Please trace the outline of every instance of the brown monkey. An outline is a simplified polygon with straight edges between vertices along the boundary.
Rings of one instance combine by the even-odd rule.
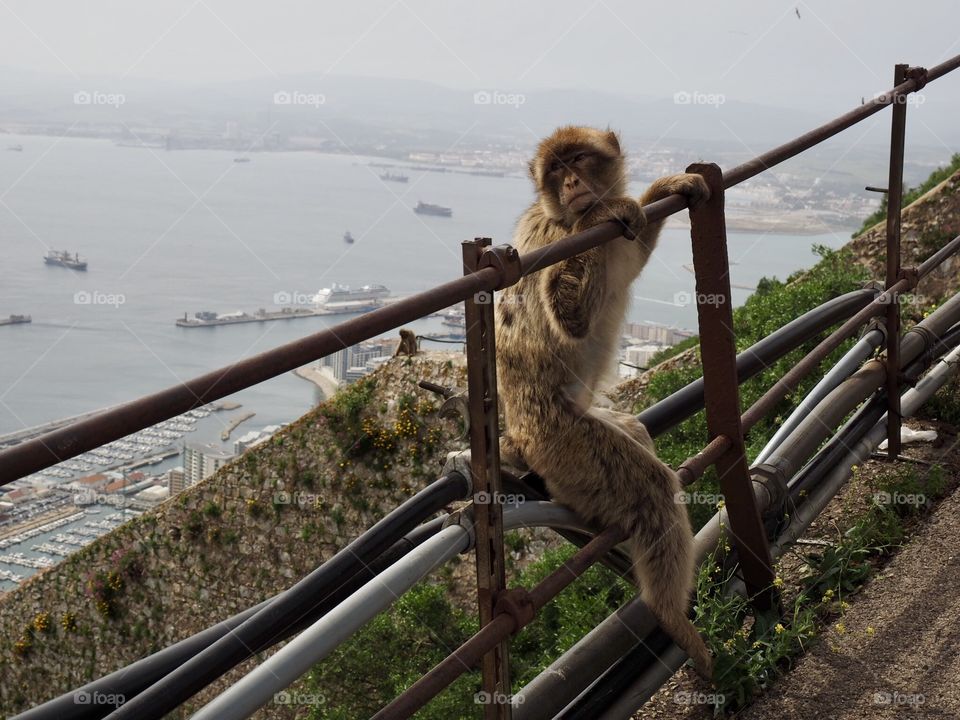
[[[581,127],[561,127],[541,143],[529,169],[539,197],[519,220],[513,244],[522,254],[609,220],[624,226],[624,236],[531,275],[503,291],[496,308],[498,370],[506,427],[500,450],[505,464],[525,463],[543,478],[554,499],[601,526],[618,525],[629,533],[636,577],[644,601],[703,676],[711,677],[711,656],[687,615],[694,574],[691,528],[685,507],[676,500],[681,487],[677,475],[656,457],[652,440],[643,425],[631,415],[591,406],[597,385],[614,364],[632,282],[638,277],[656,244],[662,222],[647,225],[641,206],[674,193],[683,193],[694,207],[710,197],[706,184],[699,175],[681,174],[656,180],[639,201],[626,196],[627,182],[619,140],[615,132]]]
[[[397,357],[403,355],[414,356],[418,354],[417,338],[413,332],[407,329],[400,329],[400,341],[395,352],[393,357]]]

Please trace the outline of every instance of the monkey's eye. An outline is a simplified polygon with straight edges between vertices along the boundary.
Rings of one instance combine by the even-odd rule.
[[[575,155],[572,162],[575,164],[578,164],[585,160],[588,154],[584,152],[580,152]]]
[[[561,168],[562,163],[558,160],[553,160],[548,167],[548,172],[553,173],[558,172]]]

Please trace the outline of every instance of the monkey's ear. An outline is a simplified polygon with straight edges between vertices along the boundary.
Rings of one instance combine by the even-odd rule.
[[[539,184],[539,180],[537,174],[537,170],[536,161],[537,160],[533,159],[528,162],[528,170],[531,177],[535,183]]]
[[[617,155],[621,155],[621,149],[620,145],[619,138],[616,132],[608,129],[605,136],[606,140]]]

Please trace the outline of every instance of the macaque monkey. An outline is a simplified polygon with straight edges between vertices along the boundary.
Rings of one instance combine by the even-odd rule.
[[[506,427],[500,450],[504,463],[530,467],[543,478],[553,498],[599,526],[619,526],[628,533],[635,574],[643,599],[665,630],[692,659],[698,672],[709,679],[713,667],[710,654],[687,614],[694,576],[691,528],[685,506],[677,501],[681,485],[675,472],[657,458],[649,432],[634,416],[592,405],[600,381],[614,368],[632,282],[639,276],[655,246],[663,222],[647,224],[641,206],[675,193],[684,194],[693,208],[709,199],[709,188],[698,174],[680,174],[656,180],[638,201],[627,196],[627,180],[619,140],[615,132],[583,127],[561,127],[541,143],[529,167],[538,197],[519,220],[513,244],[522,254],[610,220],[623,226],[623,236],[526,277],[501,293],[496,311],[496,343],[500,392]]]
[[[415,333],[407,329],[400,329],[400,340],[393,357],[397,357],[402,355],[413,356],[418,355],[417,339]]]

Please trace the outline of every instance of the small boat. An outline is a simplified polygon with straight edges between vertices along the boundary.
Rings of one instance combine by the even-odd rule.
[[[32,322],[32,318],[30,315],[12,314],[7,319],[0,318],[0,325],[27,324]]]
[[[349,230],[344,233],[343,238],[344,242],[348,244],[352,244],[356,241]]]
[[[444,217],[452,217],[452,209],[447,207],[426,203],[419,201],[416,207],[413,209],[415,213],[419,214],[439,216]]]
[[[21,152],[23,151],[23,146],[19,144],[14,144],[16,145],[10,145],[7,149],[8,151]]]
[[[252,160],[248,157],[236,157],[232,160],[236,163],[248,163]]]
[[[44,258],[45,264],[64,267],[75,270],[87,271],[87,262],[80,259],[78,254],[75,253],[72,257],[68,252],[64,251],[50,250],[45,254]]]
[[[409,181],[409,177],[401,173],[393,174],[388,171],[379,176],[381,180],[388,181],[403,183],[407,183]]]

